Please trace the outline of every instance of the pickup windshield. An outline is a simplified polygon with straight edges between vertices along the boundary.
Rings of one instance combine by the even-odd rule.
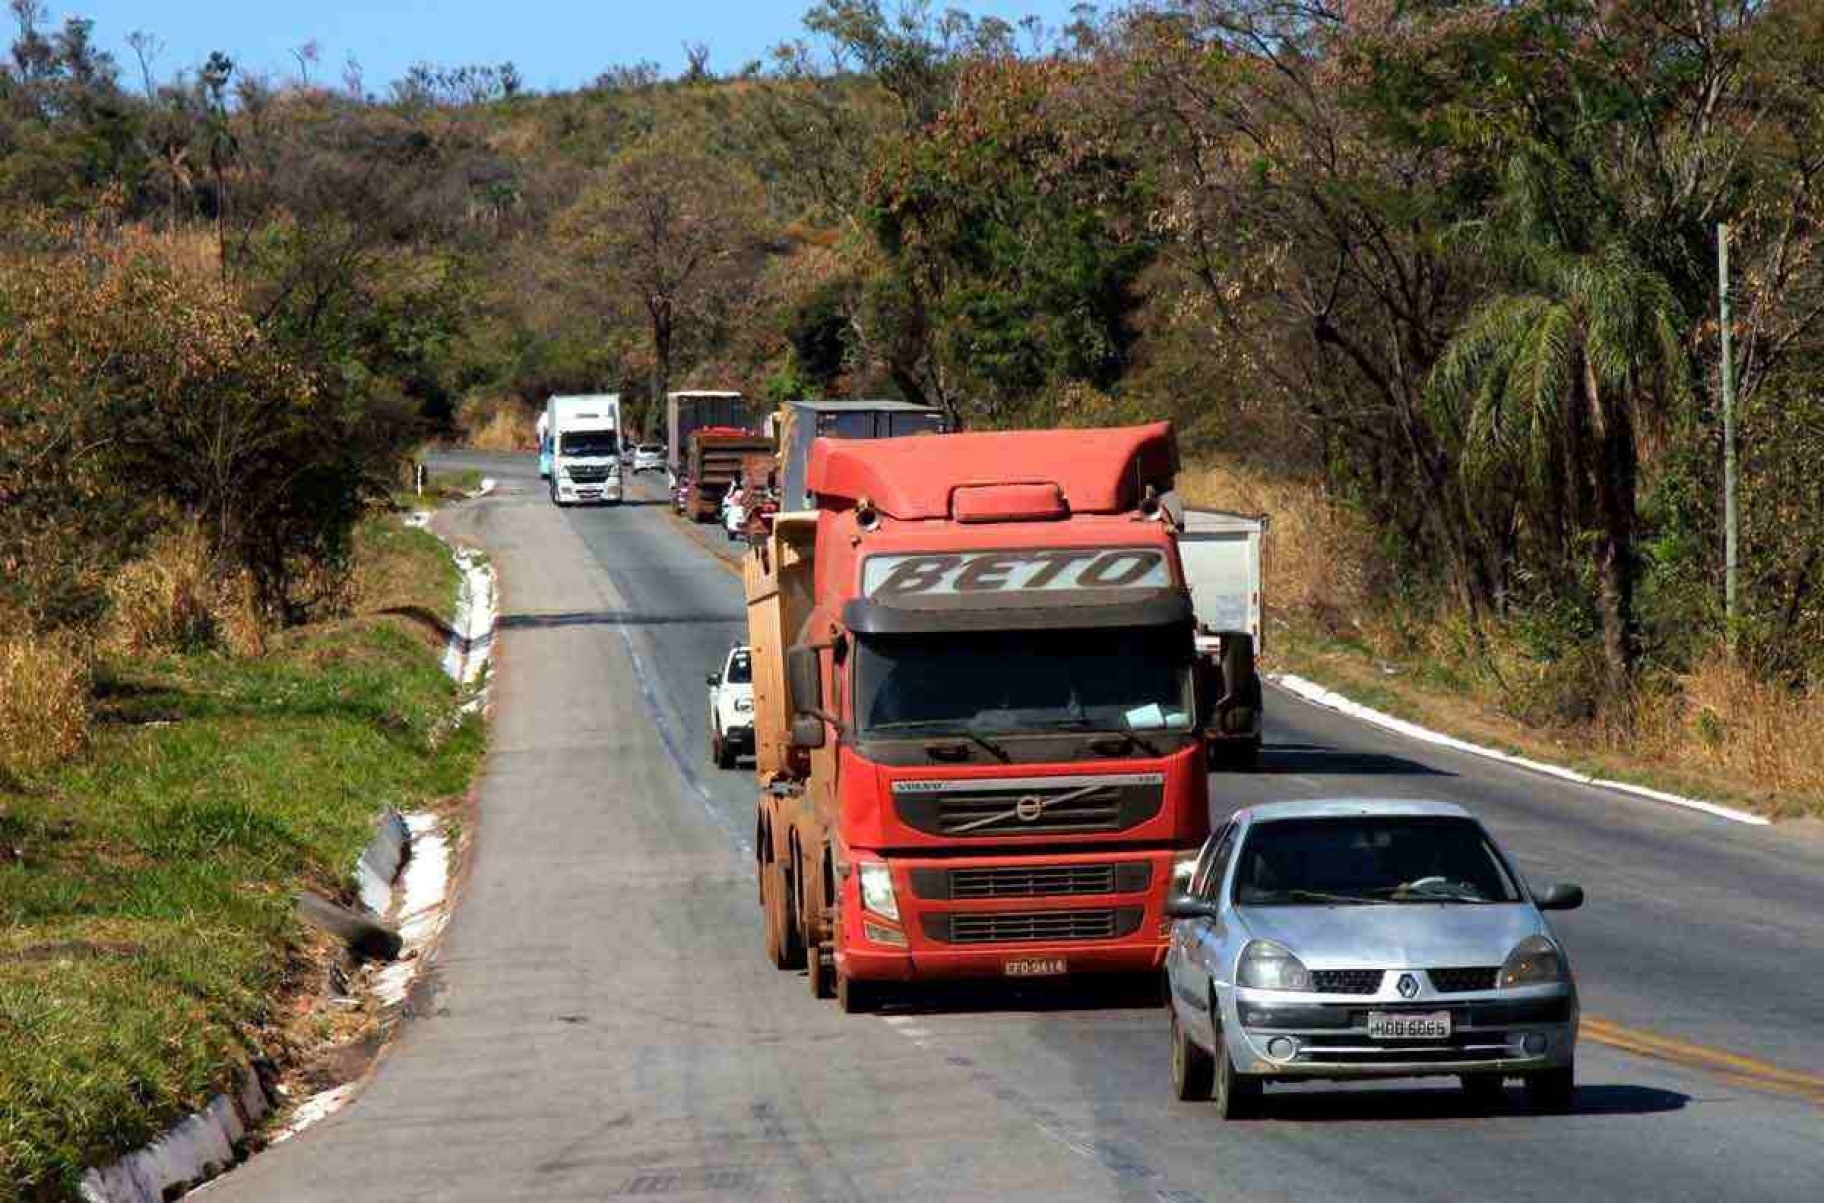
[[[561,454],[565,456],[595,458],[613,456],[618,453],[618,439],[615,431],[604,431],[564,433],[561,437]]]
[[[1517,902],[1519,898],[1509,874],[1480,827],[1471,820],[1446,816],[1350,816],[1334,818],[1288,819],[1257,823],[1249,832],[1235,873],[1234,902],[1246,906],[1363,904],[1473,904]]]
[[[935,735],[958,732],[1007,733],[1050,730],[1185,731],[1192,725],[1192,644],[1185,627],[970,634],[871,636],[858,639],[855,675],[855,716],[862,733],[881,737]]]

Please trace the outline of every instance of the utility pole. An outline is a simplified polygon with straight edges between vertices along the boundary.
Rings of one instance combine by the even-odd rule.
[[[1735,424],[1735,394],[1730,297],[1729,248],[1729,225],[1718,223],[1718,254],[1722,397],[1724,437],[1725,612],[1727,645],[1732,658],[1736,649],[1738,617],[1738,557],[1737,458]]]

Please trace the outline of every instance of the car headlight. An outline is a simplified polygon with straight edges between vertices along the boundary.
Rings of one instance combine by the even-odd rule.
[[[1238,968],[1238,983],[1243,987],[1288,991],[1311,991],[1313,987],[1310,972],[1295,955],[1279,944],[1264,940],[1253,940],[1243,949]]]
[[[1565,961],[1557,946],[1545,936],[1536,934],[1523,939],[1507,957],[1500,970],[1497,983],[1500,988],[1531,985],[1556,984],[1567,980]]]
[[[898,920],[899,914],[889,868],[886,864],[877,862],[864,862],[859,865],[859,878],[861,898],[865,909],[888,919]]]
[[[1172,872],[1172,889],[1181,892],[1187,889],[1201,853],[1194,849],[1177,853],[1174,857]]]
[[[739,698],[735,700],[733,708],[738,713],[748,713],[752,712],[754,705],[752,699],[748,698]]]

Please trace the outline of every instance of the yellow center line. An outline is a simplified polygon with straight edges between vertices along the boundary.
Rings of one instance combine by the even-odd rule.
[[[1583,1016],[1579,1029],[1581,1037],[1622,1051],[1713,1074],[1740,1085],[1804,1099],[1811,1102],[1824,1104],[1824,1075],[1789,1069],[1742,1055],[1628,1027],[1600,1017]]]

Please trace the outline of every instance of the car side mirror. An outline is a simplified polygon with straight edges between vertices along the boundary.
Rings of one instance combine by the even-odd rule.
[[[706,677],[706,682],[709,686],[714,687],[719,685],[721,681],[721,676],[719,672],[709,672]]]
[[[1212,919],[1218,916],[1219,906],[1216,902],[1186,893],[1175,893],[1168,896],[1164,906],[1164,916],[1173,919]]]
[[[1539,910],[1572,910],[1581,907],[1584,901],[1584,893],[1579,885],[1567,883],[1557,883],[1548,887],[1534,899]]]
[[[822,719],[813,714],[798,714],[792,720],[790,726],[790,742],[793,747],[800,750],[813,750],[822,748],[825,744],[825,726]]]

